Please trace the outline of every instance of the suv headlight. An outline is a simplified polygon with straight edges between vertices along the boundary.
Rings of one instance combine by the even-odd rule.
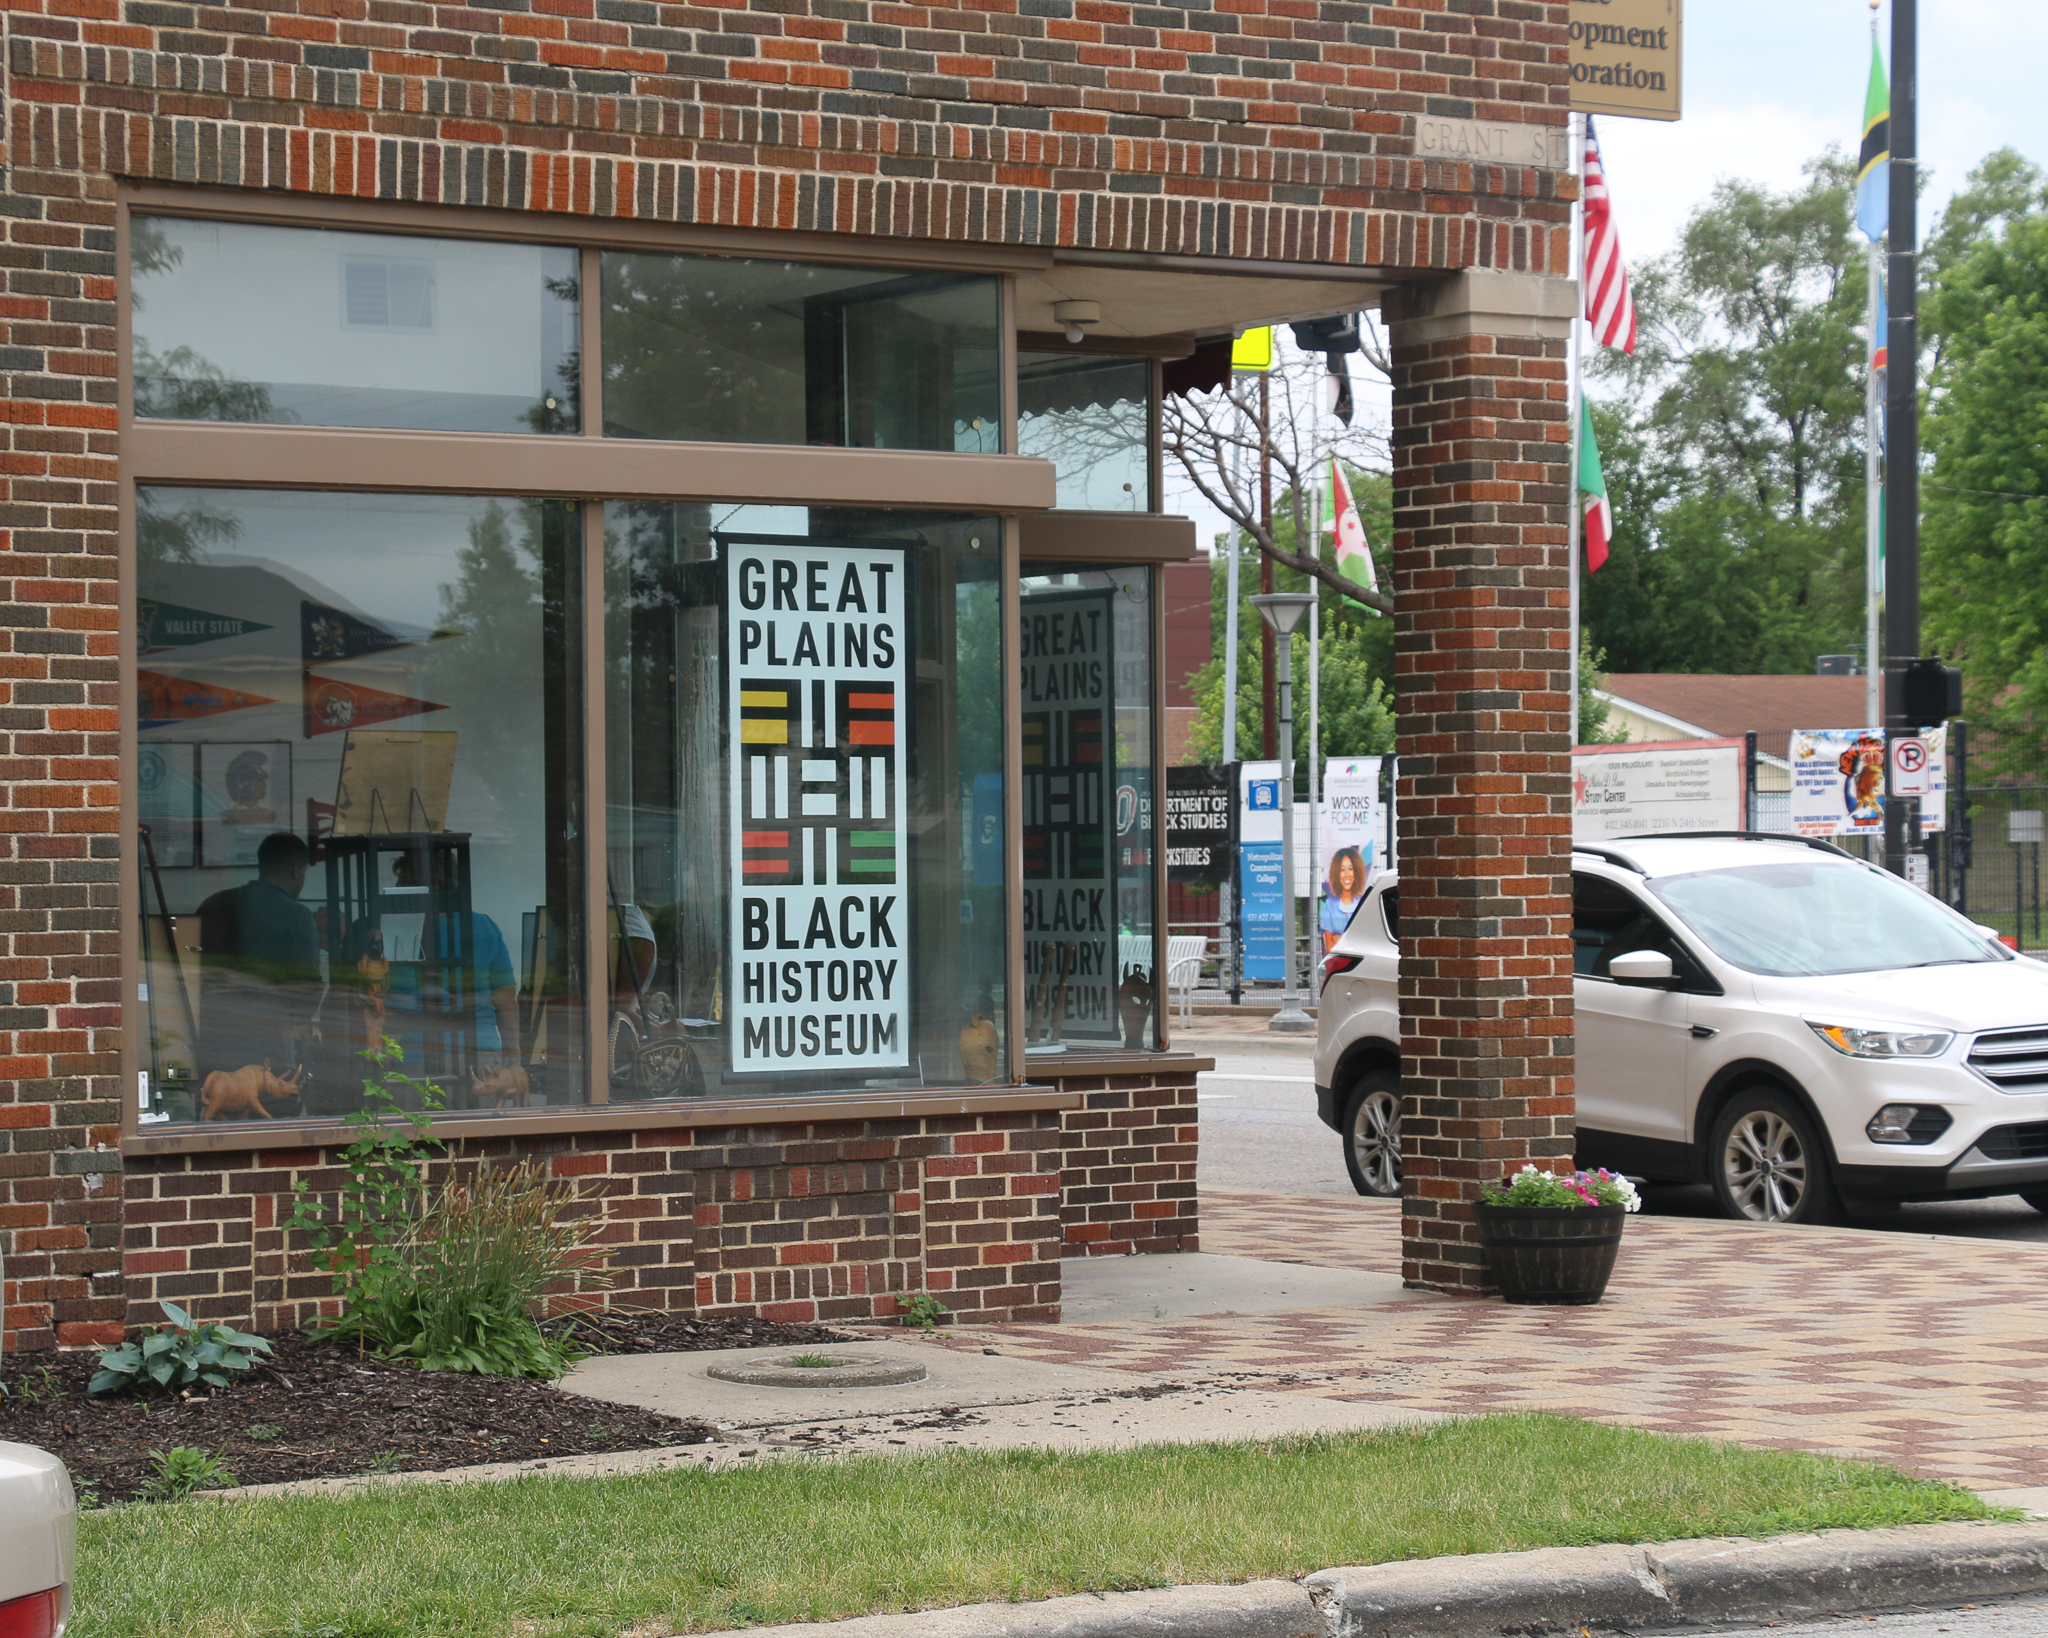
[[[1825,1024],[1808,1019],[1809,1027],[1828,1044],[1845,1055],[1866,1059],[1929,1058],[1940,1056],[1955,1038],[1953,1032],[1919,1029],[1879,1029],[1857,1026]]]

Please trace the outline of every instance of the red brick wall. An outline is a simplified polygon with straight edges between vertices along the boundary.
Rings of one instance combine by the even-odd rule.
[[[1061,1077],[1063,1089],[1084,1093],[1083,1107],[1065,1114],[1061,1214],[1066,1255],[1121,1255],[1199,1250],[1196,1192],[1197,1110],[1194,1074],[1164,1066],[1156,1073],[1095,1078]]]
[[[0,769],[0,1229],[9,1330],[27,1341],[106,1320],[120,1301],[105,1198],[86,1199],[77,1154],[119,1136],[119,897],[136,870],[117,833],[118,672],[115,184],[119,178],[422,203],[986,243],[1347,262],[1406,276],[1475,267],[1562,271],[1568,255],[1563,176],[1543,170],[1423,162],[1413,157],[1416,115],[1564,121],[1567,0],[1416,0],[1406,5],[1240,0],[1213,9],[1092,0],[991,0],[960,10],[865,0],[785,0],[773,7],[629,0],[511,0],[487,9],[387,0],[282,0],[270,5],[195,6],[160,0],[9,0],[5,175],[0,177]]]
[[[1479,1182],[1529,1162],[1568,1169],[1573,1143],[1569,752],[1571,669],[1566,507],[1569,423],[1565,329],[1571,287],[1525,278],[1497,304],[1550,305],[1551,313],[1491,312],[1465,280],[1404,302],[1391,313],[1394,367],[1396,673],[1399,702],[1397,811],[1402,944],[1404,1280],[1441,1289],[1483,1289],[1487,1283],[1469,1207]]]
[[[492,1138],[464,1145],[456,1163],[544,1157],[557,1175],[585,1178],[603,1201],[605,1258],[617,1281],[605,1301],[645,1308],[754,1311],[784,1320],[888,1318],[898,1312],[894,1293],[930,1289],[952,1311],[977,1318],[1057,1319],[1059,1114],[1020,1112],[920,1119]],[[157,1301],[169,1297],[197,1315],[276,1329],[302,1323],[323,1308],[331,1282],[283,1232],[295,1186],[331,1190],[342,1178],[334,1150],[284,1149],[230,1155],[130,1157],[125,1182],[126,1321],[136,1325],[158,1319]],[[67,1342],[117,1334],[123,1315],[116,1311],[101,1328],[70,1333]]]

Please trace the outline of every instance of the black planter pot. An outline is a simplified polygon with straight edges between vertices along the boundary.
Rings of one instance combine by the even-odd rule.
[[[1600,1301],[1618,1256],[1626,1212],[1625,1206],[1572,1207],[1509,1207],[1476,1202],[1472,1208],[1485,1258],[1504,1301],[1515,1304],[1590,1305]]]

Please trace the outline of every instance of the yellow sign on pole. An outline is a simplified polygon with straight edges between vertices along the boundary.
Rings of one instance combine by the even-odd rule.
[[[1272,370],[1274,363],[1274,348],[1273,331],[1271,326],[1245,330],[1236,340],[1233,346],[1231,363],[1233,370],[1255,371],[1262,372]]]
[[[1572,108],[1579,112],[1674,121],[1681,117],[1682,0],[1571,0],[1569,30]]]

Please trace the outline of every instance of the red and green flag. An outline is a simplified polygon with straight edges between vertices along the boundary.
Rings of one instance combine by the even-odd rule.
[[[1340,574],[1369,590],[1377,590],[1376,571],[1368,537],[1360,514],[1354,502],[1340,460],[1332,459],[1332,529],[1337,567]]]
[[[1597,571],[1608,558],[1613,526],[1611,509],[1601,468],[1589,402],[1582,395],[1577,481],[1583,513],[1582,531],[1588,572]]]

